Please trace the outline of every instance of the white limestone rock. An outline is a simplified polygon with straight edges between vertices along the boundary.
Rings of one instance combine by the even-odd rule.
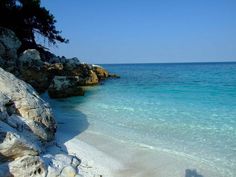
[[[44,162],[39,156],[34,156],[28,155],[19,158],[13,161],[8,164],[10,174],[11,174],[16,177],[45,177],[47,174],[47,168]]]
[[[51,141],[54,137],[56,129],[56,125],[52,111],[48,103],[41,99],[34,89],[30,85],[25,83],[25,82],[18,79],[13,75],[7,72],[0,68],[0,83],[1,93],[9,97],[12,102],[16,112],[18,116],[23,117],[23,119],[19,118],[24,121],[26,125],[30,128],[30,130],[42,140],[47,141]],[[4,117],[5,112],[2,116]]]
[[[65,154],[62,153],[64,152],[58,152],[58,153],[53,155],[51,154],[46,154],[42,157],[46,164],[47,164],[48,168],[47,170],[48,170],[47,176],[50,177],[68,177],[73,176],[73,177],[78,174],[78,167],[81,162],[77,157]],[[57,151],[56,148],[55,151]]]
[[[29,137],[25,136],[22,134],[20,134],[14,129],[5,123],[1,121],[0,122],[0,162],[3,162],[16,159],[18,157],[24,156],[27,155],[38,155],[41,150],[36,140],[32,141],[34,139],[29,139]]]

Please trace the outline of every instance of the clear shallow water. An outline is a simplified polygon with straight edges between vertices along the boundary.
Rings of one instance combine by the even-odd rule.
[[[52,103],[55,108],[56,112],[60,112],[59,116],[66,117],[74,121],[71,131],[78,129],[83,130],[87,129],[94,132],[105,134],[123,141],[145,146],[155,149],[155,148],[181,155],[188,156],[201,162],[205,162],[214,167],[220,169],[225,176],[236,176],[236,63],[198,63],[196,64],[140,64],[118,65],[104,65],[110,72],[119,74],[122,79],[108,80],[102,85],[88,89],[85,97],[77,97],[71,98],[61,101],[53,101]]]

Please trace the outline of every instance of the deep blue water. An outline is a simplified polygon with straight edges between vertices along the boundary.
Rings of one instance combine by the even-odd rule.
[[[67,107],[60,106],[65,110],[65,116],[69,116],[77,120],[79,115],[84,115],[89,123],[88,130],[108,135],[121,140],[136,144],[145,145],[153,149],[161,149],[179,154],[190,156],[200,161],[204,161],[214,166],[221,168],[223,172],[228,176],[236,176],[236,63],[198,63],[186,64],[130,64],[102,65],[112,73],[120,74],[121,78],[109,80],[102,85],[88,89],[85,97],[76,97],[68,99],[61,103]],[[76,129],[76,123],[72,129]]]

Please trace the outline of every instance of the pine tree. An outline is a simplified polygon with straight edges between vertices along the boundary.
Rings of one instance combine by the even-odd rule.
[[[58,42],[67,43],[68,41],[60,35],[61,32],[56,29],[55,25],[56,21],[54,17],[45,7],[41,7],[40,0],[0,0],[0,26],[8,28],[14,31],[22,43],[22,49],[32,48],[36,48],[40,46],[36,43],[35,36],[38,34],[46,38],[50,44],[55,44]]]

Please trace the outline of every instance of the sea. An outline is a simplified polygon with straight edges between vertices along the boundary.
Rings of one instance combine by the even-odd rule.
[[[88,132],[100,135],[108,136],[123,143],[131,144],[135,147],[145,147],[151,151],[156,150],[190,158],[200,163],[208,164],[210,168],[216,169],[219,176],[228,177],[236,177],[236,62],[226,62],[224,63],[185,63],[139,64],[109,64],[101,65],[110,72],[120,75],[121,79],[109,79],[105,81],[100,85],[92,87],[87,87],[85,96],[81,97],[73,97],[65,99],[53,100],[49,100],[55,112],[59,126],[65,124],[69,123],[71,126],[63,131],[72,131],[78,135],[84,132]]]

